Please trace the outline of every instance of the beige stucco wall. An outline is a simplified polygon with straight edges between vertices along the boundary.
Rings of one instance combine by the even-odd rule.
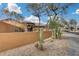
[[[11,33],[0,33],[0,51],[2,51],[13,48],[27,44],[34,43],[32,42],[38,41],[38,32],[15,32]],[[47,31],[45,32],[44,33],[44,37],[47,38],[51,36],[51,32]]]

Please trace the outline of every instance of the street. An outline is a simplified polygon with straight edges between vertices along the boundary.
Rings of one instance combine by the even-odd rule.
[[[74,34],[70,33],[66,33],[65,32],[64,37],[68,42],[69,45],[68,50],[68,55],[72,56],[77,55],[79,55],[79,35]]]

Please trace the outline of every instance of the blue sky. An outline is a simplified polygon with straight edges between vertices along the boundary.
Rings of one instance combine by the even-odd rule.
[[[79,4],[77,2],[76,4],[68,8],[67,12],[68,13],[64,15],[66,19],[71,20],[69,19],[74,19],[78,21],[79,21],[79,10],[78,12],[79,8]]]
[[[66,15],[65,13],[64,16],[67,20],[72,19],[76,19],[79,23],[79,4],[76,3],[76,4],[68,8]],[[27,11],[26,4],[22,3],[16,3],[18,9],[20,6],[20,11],[21,11],[23,16],[26,17],[30,17],[32,14],[31,13]],[[1,9],[9,7],[7,5],[9,4],[6,3],[2,3],[0,6],[0,11],[2,10]],[[43,22],[47,22],[48,17],[46,16],[44,16],[41,18]],[[0,18],[5,18],[5,16],[2,16],[2,12],[1,11],[0,13]]]

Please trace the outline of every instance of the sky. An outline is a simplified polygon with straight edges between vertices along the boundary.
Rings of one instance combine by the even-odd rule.
[[[37,18],[38,19],[39,18],[34,16],[28,11],[27,10],[27,4],[23,3],[0,3],[0,11],[5,8],[8,8],[10,12],[11,11],[14,11],[18,13],[23,15],[25,17],[25,21],[29,21],[29,20],[33,22],[38,22]],[[78,22],[78,26],[79,24],[79,4],[77,2],[76,4],[68,8],[66,15],[65,13],[63,17],[67,20],[74,19]],[[48,20],[48,17],[46,16],[42,16],[41,19],[41,23],[42,23],[46,24]],[[2,12],[0,12],[0,19],[6,18],[6,16],[2,15]]]

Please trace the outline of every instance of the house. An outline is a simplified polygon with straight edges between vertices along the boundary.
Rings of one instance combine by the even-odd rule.
[[[0,33],[9,32],[24,32],[24,29],[23,24],[17,22],[12,20],[10,20],[4,19],[6,20],[1,20],[0,23]]]

